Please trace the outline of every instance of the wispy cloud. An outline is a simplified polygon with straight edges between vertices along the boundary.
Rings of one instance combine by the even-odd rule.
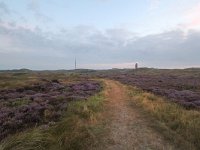
[[[200,3],[197,4],[197,5],[192,8],[192,9],[188,11],[186,15],[186,19],[188,20],[188,23],[186,27],[190,29],[191,28],[192,29],[196,28],[200,29]]]
[[[37,20],[45,23],[48,22],[52,21],[52,19],[48,16],[42,13],[41,9],[40,8],[40,0],[30,0],[30,1],[27,5],[28,10],[32,11],[34,15]]]
[[[7,6],[4,2],[0,2],[0,15],[9,14],[10,12],[9,8]]]
[[[160,3],[160,0],[150,0],[150,5],[149,10],[152,11],[158,8]]]
[[[183,19],[184,17],[185,22],[179,25],[180,27],[181,28],[186,31],[191,30],[200,30],[200,3],[197,4],[191,8],[187,10],[184,14]]]

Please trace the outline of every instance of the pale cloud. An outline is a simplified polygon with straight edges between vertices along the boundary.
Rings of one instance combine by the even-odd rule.
[[[27,9],[33,12],[34,15],[37,20],[44,23],[52,21],[52,18],[51,18],[43,13],[42,12],[40,6],[40,0],[30,0],[28,4],[27,2]]]
[[[0,14],[1,16],[5,14],[9,14],[10,12],[9,8],[7,6],[4,2],[0,2]]]
[[[47,10],[43,8],[44,1],[38,0],[27,0],[24,9],[27,10],[28,15],[23,20],[23,13],[13,13],[12,8],[7,6],[8,3],[0,2],[0,69],[24,68],[24,67],[32,69],[57,69],[64,68],[68,69],[73,68],[74,59],[76,56],[79,69],[80,68],[91,68],[95,69],[108,68],[133,68],[135,63],[138,62],[141,66],[154,67],[165,67],[167,68],[187,66],[200,66],[200,30],[200,3],[194,6],[184,13],[184,18],[185,22],[181,24],[179,29],[170,30],[155,34],[148,34],[139,35],[127,29],[131,27],[109,28],[103,28],[99,29],[94,26],[82,25],[73,26],[59,25],[64,26],[61,30],[60,26],[55,26],[57,22],[48,22],[51,20],[48,16]],[[162,0],[149,0],[149,11],[156,13],[160,6]],[[138,24],[134,29],[136,32],[139,28]],[[47,25],[52,26],[54,30],[45,26]],[[152,25],[143,23],[148,26]],[[158,28],[154,23],[154,27]]]
[[[73,68],[74,59],[76,56],[80,67],[87,68],[132,68],[135,62],[138,62],[144,64],[143,66],[154,67],[169,67],[181,65],[189,66],[197,66],[200,62],[199,58],[200,54],[199,47],[200,49],[200,32],[196,31],[189,31],[186,37],[183,31],[177,30],[140,37],[129,31],[124,29],[108,29],[103,31],[89,26],[80,26],[72,28],[68,28],[62,29],[62,33],[57,33],[45,32],[39,28],[31,29],[14,25],[4,26],[0,25],[0,41],[4,41],[0,43],[0,63],[5,67],[7,63],[14,68],[18,66],[31,68],[32,69],[44,69]],[[44,65],[38,65],[37,61]],[[24,62],[28,59],[27,63]]]
[[[200,3],[197,5],[189,11],[186,17],[186,19],[187,17],[189,21],[190,19],[189,25],[188,23],[188,28],[196,28],[200,29]]]
[[[150,0],[150,5],[149,10],[152,11],[158,8],[160,4],[160,0]]]
[[[200,30],[200,3],[197,4],[185,12],[183,17],[185,21],[185,23],[180,24],[180,27],[184,30],[186,31],[191,30]]]

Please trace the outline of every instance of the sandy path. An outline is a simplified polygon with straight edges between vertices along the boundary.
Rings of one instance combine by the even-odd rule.
[[[107,130],[108,128],[109,134],[103,139],[102,140],[104,141],[102,147],[96,149],[117,150],[146,150],[150,149],[161,150],[167,150],[174,149],[170,144],[163,139],[161,135],[160,135],[152,129],[153,128],[148,127],[148,123],[144,117],[138,110],[131,106],[126,91],[126,87],[119,83],[114,81],[108,80],[104,80],[106,87],[105,94],[107,99],[106,104],[106,110],[104,116],[109,120],[107,124],[106,125]]]

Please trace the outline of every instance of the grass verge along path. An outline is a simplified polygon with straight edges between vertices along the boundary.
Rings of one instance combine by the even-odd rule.
[[[149,117],[151,121],[151,126],[156,130],[160,132],[166,138],[176,145],[179,149],[192,150],[196,149],[200,149],[200,112],[197,110],[188,110],[185,108],[179,105],[169,101],[162,97],[157,96],[153,94],[149,93],[135,87],[129,86],[129,93],[131,100],[132,105],[140,109],[144,115]]]

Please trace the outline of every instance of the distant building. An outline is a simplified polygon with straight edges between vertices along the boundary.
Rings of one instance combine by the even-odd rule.
[[[135,64],[135,69],[138,69],[138,63]]]

